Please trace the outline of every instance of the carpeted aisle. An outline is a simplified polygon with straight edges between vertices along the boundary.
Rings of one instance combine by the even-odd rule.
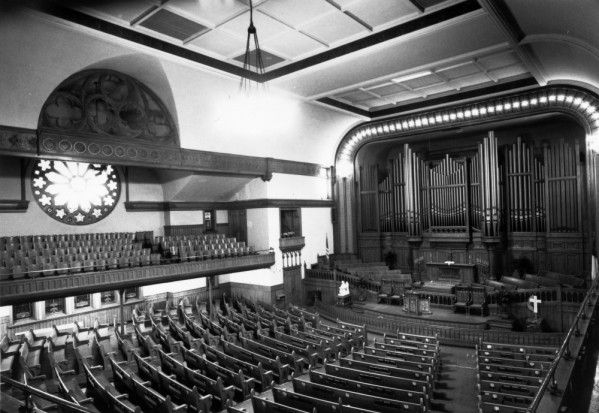
[[[441,373],[434,391],[431,406],[431,411],[436,412],[477,413],[477,387],[475,349],[468,348],[441,346],[440,350],[442,361]]]

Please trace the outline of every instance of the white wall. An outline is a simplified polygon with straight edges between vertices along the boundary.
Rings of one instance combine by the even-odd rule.
[[[170,225],[203,225],[203,210],[196,210],[194,211],[173,211],[167,212],[170,216]]]
[[[328,237],[329,254],[332,254],[334,250],[333,227],[330,208],[301,208],[302,226],[302,233],[305,238],[305,246],[302,252],[302,260],[307,264],[308,268],[313,264],[317,262],[317,255],[326,255],[326,241]]]

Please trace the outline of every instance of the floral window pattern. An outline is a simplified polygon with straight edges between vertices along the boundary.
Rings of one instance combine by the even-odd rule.
[[[121,186],[117,171],[111,165],[45,160],[38,160],[34,166],[32,174],[32,189],[33,195],[42,210],[55,219],[68,225],[88,225],[99,221],[111,213],[118,202]]]

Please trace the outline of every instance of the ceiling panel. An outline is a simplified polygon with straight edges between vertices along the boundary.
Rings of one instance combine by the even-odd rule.
[[[398,83],[405,85],[411,89],[418,89],[429,86],[437,84],[443,82],[438,76],[433,73],[429,75],[423,76],[417,78],[404,81]]]
[[[209,31],[194,39],[189,44],[192,46],[196,46],[204,50],[221,55],[221,56],[228,57],[236,55],[245,50],[246,39],[239,36],[234,36],[219,28]]]
[[[398,84],[390,82],[388,82],[381,85],[378,85],[374,87],[369,87],[368,90],[379,95],[384,96],[390,95],[403,92],[407,89]]]
[[[325,0],[277,0],[275,1],[268,1],[260,5],[259,9],[265,13],[296,28],[300,27],[307,22],[328,13],[334,12],[336,8]]]
[[[318,39],[330,45],[336,43],[343,41],[343,40],[356,35],[369,33],[366,28],[347,15],[339,11],[322,16],[314,20],[303,26],[302,30],[312,35]]]
[[[340,97],[347,100],[355,102],[358,102],[366,100],[371,99],[374,97],[372,94],[362,90],[358,89],[352,91],[341,94],[338,96]]]
[[[288,30],[277,36],[269,38],[264,41],[261,41],[261,46],[277,51],[281,54],[293,59],[316,51],[325,49],[325,46],[308,36],[294,30]]]
[[[161,3],[160,1],[144,0],[131,0],[133,1],[121,2],[115,1],[99,2],[93,5],[97,10],[111,16],[125,21],[129,23],[143,14],[147,11],[154,8]]]
[[[515,64],[519,64],[519,60],[517,56],[513,52],[509,51],[505,51],[505,52],[493,54],[481,57],[476,61],[481,64],[487,69],[492,69],[504,67]]]
[[[270,37],[279,35],[288,30],[289,27],[264,14],[259,11],[255,11],[253,18],[259,40],[261,41]],[[231,34],[246,37],[249,24],[249,12],[246,12],[227,22],[220,26],[221,29],[225,30]]]
[[[456,79],[462,77],[474,74],[480,72],[480,68],[471,61],[467,61],[462,63],[445,68],[440,68],[438,71],[440,75],[450,80]]]
[[[169,0],[166,4],[168,7],[190,15],[212,26],[215,26],[228,20],[236,16],[244,11],[248,10],[248,6],[240,1],[234,0]]]
[[[520,75],[527,73],[523,66],[519,65],[514,65],[506,67],[488,71],[489,75],[495,78],[502,79]]]
[[[374,27],[393,21],[405,19],[409,16],[418,14],[419,10],[411,3],[407,0],[358,0],[360,1],[350,3],[346,8],[351,12],[371,26]]]
[[[165,9],[160,9],[141,22],[140,25],[148,29],[153,30],[164,35],[175,38],[179,40],[183,40],[206,29],[206,27],[200,24]]]
[[[265,50],[261,50],[261,56],[262,60],[263,68],[267,68],[271,66],[275,65],[285,60],[284,59]],[[252,49],[249,54],[248,64],[256,68],[258,67],[256,60],[256,49]],[[239,62],[243,63],[245,59],[245,52],[233,59]]]

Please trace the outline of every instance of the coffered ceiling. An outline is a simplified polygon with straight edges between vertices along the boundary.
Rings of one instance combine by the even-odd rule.
[[[597,32],[581,26],[586,16],[599,15],[599,7],[590,0],[580,0],[590,11],[570,9],[557,0],[523,2],[514,0],[254,0],[254,18],[267,72],[256,78],[305,99],[372,118],[413,110],[422,106],[441,105],[450,99],[464,99],[542,85],[552,78],[552,73],[543,64],[555,58],[545,46],[552,41],[577,41],[580,47],[597,56]],[[249,18],[249,0],[84,0],[75,2],[29,2],[32,7],[59,18],[190,60],[235,76],[244,75],[243,62]],[[565,35],[560,32],[563,24],[571,27]]]

